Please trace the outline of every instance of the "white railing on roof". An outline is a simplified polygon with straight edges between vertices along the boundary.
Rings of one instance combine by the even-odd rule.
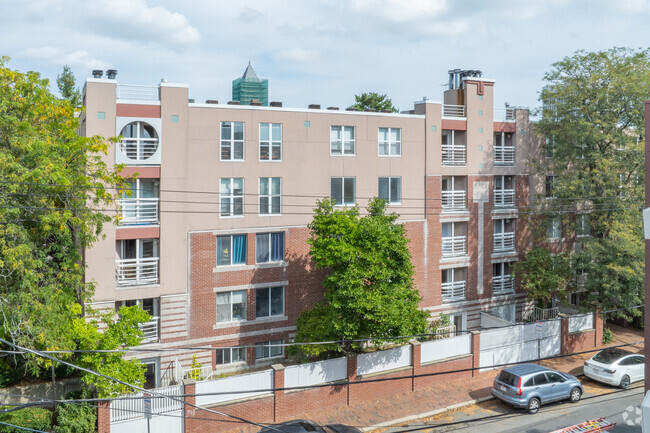
[[[117,84],[117,99],[127,100],[150,101],[159,101],[159,86],[142,85]]]
[[[549,320],[557,318],[559,314],[559,309],[558,307],[543,309],[535,307],[527,312],[527,321],[534,321]]]
[[[495,122],[496,121],[515,121],[515,108],[507,107],[509,108],[494,108],[493,114]]]
[[[501,190],[494,190],[494,206],[499,207],[513,207],[515,204],[515,189],[503,189]]]
[[[499,295],[513,293],[515,288],[514,281],[511,275],[505,275],[501,276],[493,276],[493,295]]]
[[[465,298],[466,281],[453,281],[455,282],[442,283],[442,302],[450,302],[464,300]]]
[[[152,284],[158,283],[159,279],[158,274],[159,257],[155,257],[153,258],[126,259],[116,260],[116,278],[118,286],[130,286]]]
[[[118,205],[120,209],[120,225],[143,224],[155,224],[159,222],[158,216],[159,198],[126,198],[118,200]]]
[[[152,320],[138,325],[143,334],[141,341],[142,344],[158,341],[159,337],[159,325],[160,317],[153,317]]]
[[[515,161],[515,146],[496,146],[492,149],[494,149],[494,165],[514,165]]]
[[[442,206],[443,210],[458,209],[466,209],[466,191],[458,190],[452,191],[442,191]]]
[[[194,368],[184,369],[182,371],[182,379],[193,379],[197,381],[202,381],[211,379],[212,374],[213,372],[212,368],[209,364],[208,366],[203,366]]]
[[[495,233],[493,240],[493,252],[513,251],[515,248],[515,232],[506,232],[504,233]]]
[[[467,236],[455,236],[451,237],[441,237],[442,253],[443,257],[449,257],[467,255]]]
[[[442,116],[445,117],[465,117],[465,107],[464,105],[460,105],[444,104],[443,107],[443,112]]]
[[[452,165],[450,166],[466,165],[466,146],[460,145],[442,145],[442,161],[443,165]]]
[[[143,392],[131,394],[125,394],[110,402],[110,421],[115,422],[144,417],[144,405]],[[156,414],[170,412],[182,409],[184,404],[182,396],[183,392],[183,385],[175,385],[163,388],[157,388],[153,390],[158,394],[162,394],[166,396],[174,396],[178,398],[174,399],[162,397],[151,395],[151,413]]]
[[[456,326],[452,324],[444,327],[440,327],[436,328],[434,333],[432,335],[432,339],[435,340],[439,340],[454,337],[456,334]]]

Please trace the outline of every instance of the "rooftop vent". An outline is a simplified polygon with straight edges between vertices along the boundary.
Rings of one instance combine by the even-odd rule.
[[[272,107],[281,107],[283,106],[282,102],[275,101],[271,101],[269,105]]]
[[[467,77],[476,77],[478,78],[482,76],[482,71],[478,70],[468,70],[454,69],[448,71],[449,77],[449,90],[456,89],[464,89],[463,79]]]
[[[363,110],[366,112],[374,112],[378,111],[374,108],[367,108]]]
[[[382,109],[381,112],[384,113],[391,113],[394,111],[390,109]]]
[[[195,103],[195,99],[191,98],[189,100],[188,98],[188,103]]]
[[[319,109],[321,108],[320,104],[309,104],[308,108],[311,109]]]
[[[254,101],[254,100],[250,102],[250,105],[253,106],[262,106],[262,103],[258,101]]]
[[[97,70],[97,69],[92,71],[93,78],[101,78],[103,74],[103,71],[101,70]]]
[[[206,104],[218,104],[218,100],[214,100],[210,99],[205,101]]]
[[[240,105],[240,101],[228,101],[228,103],[226,104],[231,105]]]
[[[346,108],[346,111],[359,111],[359,109],[355,107],[350,107]]]
[[[110,69],[106,71],[106,77],[109,79],[115,79],[118,72],[118,71],[114,69]]]
[[[339,109],[339,107],[327,107],[327,110],[331,110],[338,111]]]

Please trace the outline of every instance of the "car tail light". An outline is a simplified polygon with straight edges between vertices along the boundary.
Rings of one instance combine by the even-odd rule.
[[[523,393],[521,388],[522,382],[522,378],[520,377],[518,381],[517,389],[516,391],[516,395],[522,395]]]
[[[602,370],[606,373],[610,374],[614,374],[616,371],[617,370],[606,369]]]

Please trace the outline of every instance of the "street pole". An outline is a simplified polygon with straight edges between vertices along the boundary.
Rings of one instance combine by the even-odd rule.
[[[645,101],[645,197],[645,204],[643,214],[645,241],[645,279],[644,320],[644,324],[650,324],[650,310],[649,306],[650,294],[650,101]],[[644,326],[644,354],[646,359],[650,359],[650,326]],[[650,377],[650,363],[645,363],[645,377]],[[646,380],[644,385],[646,394],[650,389],[650,380]]]

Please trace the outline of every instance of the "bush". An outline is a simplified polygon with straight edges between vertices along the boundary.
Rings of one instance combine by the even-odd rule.
[[[613,335],[612,331],[608,328],[604,328],[603,331],[602,340],[602,344],[606,344],[610,343],[613,339],[614,336]]]
[[[52,413],[50,410],[37,407],[28,407],[18,410],[0,414],[0,421],[6,423],[26,428],[43,431],[50,431],[52,422]],[[19,429],[0,424],[0,433],[24,433],[26,429]]]
[[[87,403],[82,403],[78,404],[64,404],[59,406],[56,418],[56,424],[53,428],[54,433],[93,433],[95,430],[97,419],[96,409]]]

